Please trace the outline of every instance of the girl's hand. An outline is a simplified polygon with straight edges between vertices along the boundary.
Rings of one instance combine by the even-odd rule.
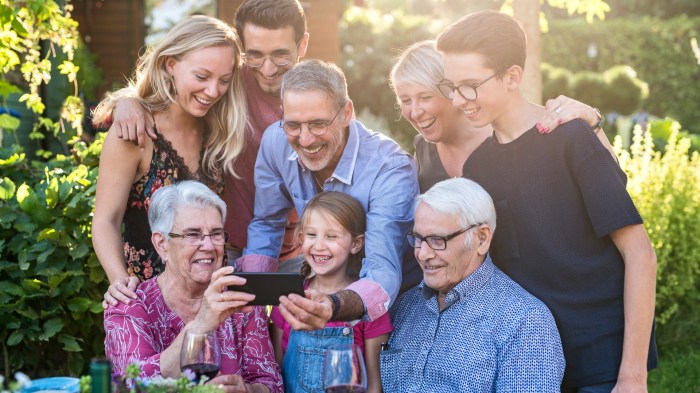
[[[140,282],[139,278],[135,276],[128,276],[115,279],[110,285],[107,291],[104,295],[104,299],[102,303],[104,310],[111,306],[113,307],[121,303],[129,304],[131,299],[136,299],[135,291]]]
[[[248,303],[255,299],[255,295],[225,289],[229,286],[242,285],[247,281],[244,278],[232,275],[234,269],[230,266],[226,266],[213,273],[211,283],[204,293],[204,297],[199,311],[194,321],[197,328],[203,331],[211,331],[217,329],[223,321],[235,312],[248,312],[252,311],[252,306],[248,306]]]

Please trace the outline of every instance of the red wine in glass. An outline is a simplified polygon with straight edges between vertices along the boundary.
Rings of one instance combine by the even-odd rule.
[[[198,384],[202,376],[206,376],[210,381],[217,374],[219,370],[219,366],[214,364],[200,363],[196,363],[183,366],[181,368],[182,371],[189,370],[195,374],[195,378],[193,382],[196,384]]]
[[[326,348],[322,377],[324,390],[325,393],[364,393],[367,385],[367,375],[362,353],[359,347],[353,344],[341,344]]]
[[[337,385],[335,386],[329,386],[324,389],[325,393],[365,393],[365,387],[358,385]]]
[[[193,382],[198,384],[203,376],[206,376],[209,380],[216,376],[220,368],[221,360],[221,355],[216,333],[216,331],[208,332],[195,332],[189,329],[184,335],[180,355],[180,359],[181,371],[189,370],[195,374],[195,379]]]

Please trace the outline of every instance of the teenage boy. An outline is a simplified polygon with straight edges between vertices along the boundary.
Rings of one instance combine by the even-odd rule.
[[[499,12],[485,11],[468,15],[447,28],[437,39],[437,48],[443,55],[445,78],[438,86],[477,128],[491,124],[495,132],[471,156],[464,165],[464,176],[475,180],[491,194],[497,210],[498,226],[491,249],[497,266],[548,306],[554,315],[561,335],[566,361],[562,392],[646,392],[647,370],[656,367],[657,357],[653,333],[656,257],[636,208],[626,190],[626,176],[598,140],[594,130],[583,121],[574,120],[559,127],[554,134],[541,135],[535,126],[545,111],[543,107],[528,101],[520,92],[526,51],[525,33],[513,18]]]

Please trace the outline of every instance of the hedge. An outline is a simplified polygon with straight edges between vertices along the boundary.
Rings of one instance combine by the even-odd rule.
[[[662,20],[650,18],[628,19],[615,19],[589,24],[582,20],[550,21],[549,32],[542,36],[542,60],[558,67],[562,67],[574,72],[586,70],[600,72],[617,65],[630,65],[637,73],[638,78],[649,84],[649,96],[643,109],[659,117],[671,117],[676,119],[692,133],[700,133],[700,113],[697,109],[697,104],[700,100],[700,59],[696,58],[692,50],[691,39],[700,40],[700,18],[679,17],[669,20]],[[596,43],[598,55],[594,59],[587,57],[587,48],[592,43]]]

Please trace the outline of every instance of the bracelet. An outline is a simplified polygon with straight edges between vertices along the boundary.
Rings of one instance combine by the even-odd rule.
[[[331,294],[327,296],[331,299],[333,305],[332,308],[332,314],[330,320],[331,321],[335,321],[336,318],[340,307],[340,300],[337,294]]]

